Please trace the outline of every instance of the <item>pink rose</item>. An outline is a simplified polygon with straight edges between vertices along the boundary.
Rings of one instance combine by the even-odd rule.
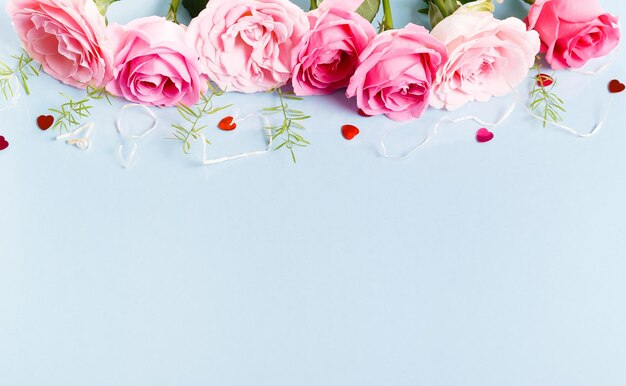
[[[160,17],[153,16],[135,20],[124,26],[116,25],[109,26],[108,34],[114,54],[113,71],[115,79],[107,83],[107,90],[113,94],[137,103],[158,106],[173,106],[180,103],[189,106],[195,104],[206,89],[207,79],[202,74],[196,51],[186,43],[186,35],[184,27]]]
[[[538,34],[534,31],[527,31],[523,22],[515,18],[500,20],[494,18],[491,12],[479,12],[461,13],[457,12],[441,21],[432,31],[432,35],[444,43],[448,50],[448,61],[438,72],[430,102],[433,107],[454,110],[471,101],[487,101],[493,96],[501,96],[508,93],[526,78],[529,68],[533,66],[540,44]]]
[[[441,43],[431,36],[425,28],[409,23],[405,28],[397,30],[390,30],[377,35],[359,57],[360,64],[350,81],[346,94],[349,98],[356,95],[358,107],[367,115],[375,115],[384,114],[393,120],[404,121],[420,117],[427,108],[432,83],[440,66],[446,61],[447,57],[446,49]]]
[[[189,25],[189,39],[200,55],[204,68],[210,79],[214,81],[223,89],[230,91],[235,90],[248,93],[267,90],[281,86],[287,83],[291,76],[292,62],[292,51],[299,44],[309,25],[306,15],[299,7],[286,0],[211,0],[203,11]]]
[[[45,72],[64,83],[75,87],[84,88],[88,85],[99,87],[103,86],[111,76],[110,62],[111,58],[110,51],[103,46],[105,38],[105,21],[92,0],[9,0],[6,7],[19,37],[25,49],[32,58],[41,64]]]
[[[358,57],[376,34],[374,27],[365,19],[356,13],[337,8],[331,8],[327,10],[317,10],[309,13],[309,21],[312,27],[305,35],[300,46],[294,52],[294,64],[292,84],[297,95],[317,95],[328,94],[337,89],[347,86],[358,64]]]
[[[597,0],[537,0],[531,7],[526,21],[528,28],[536,30],[540,34],[541,44],[541,51],[553,69],[561,69],[571,67],[580,68],[591,59],[605,56],[617,46],[620,38],[620,31],[617,26],[618,18],[604,12]]]

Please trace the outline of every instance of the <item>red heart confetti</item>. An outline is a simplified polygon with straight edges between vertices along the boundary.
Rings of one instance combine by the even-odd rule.
[[[356,126],[347,124],[342,126],[341,130],[343,137],[347,140],[351,140],[360,133],[360,131]]]
[[[218,124],[218,128],[224,131],[230,131],[234,130],[237,126],[234,122],[233,123],[234,119],[232,116],[225,116]]]
[[[54,121],[54,117],[50,115],[40,115],[37,119],[37,124],[39,128],[43,131],[47,130],[48,129],[53,125]]]
[[[626,88],[626,86],[618,80],[614,79],[610,81],[608,85],[608,89],[610,93],[619,93],[623,92]]]
[[[535,78],[537,86],[542,87],[547,87],[553,84],[555,79],[551,76],[543,73],[539,73]]]
[[[0,136],[0,151],[4,150],[9,147],[9,143],[5,138],[4,136]]]
[[[485,128],[481,128],[477,131],[476,136],[476,138],[477,142],[482,143],[488,142],[492,140],[494,138],[494,134]]]
[[[358,114],[361,116],[366,117],[371,117],[371,115],[369,115],[363,111],[363,110],[359,108],[358,110]]]

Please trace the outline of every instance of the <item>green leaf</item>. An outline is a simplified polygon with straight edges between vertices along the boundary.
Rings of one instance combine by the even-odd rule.
[[[369,21],[372,22],[378,13],[381,5],[381,0],[364,0],[363,2],[355,12],[360,15]],[[320,0],[316,3],[321,4],[323,1]]]
[[[369,21],[372,22],[378,13],[381,4],[381,0],[365,0],[359,7],[356,11],[358,14],[362,16]]]
[[[121,0],[93,0],[97,7],[100,13],[104,16],[106,16],[106,15],[108,8],[111,4]]]
[[[205,9],[208,3],[208,0],[183,0],[183,5],[187,10],[188,11],[192,18],[198,16],[199,13],[204,9]]]
[[[459,7],[459,3],[455,0],[430,0],[429,5],[429,19],[432,29],[441,21],[445,18],[453,14]]]

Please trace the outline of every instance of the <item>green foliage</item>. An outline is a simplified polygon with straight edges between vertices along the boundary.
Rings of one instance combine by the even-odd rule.
[[[104,99],[107,101],[109,105],[112,105],[110,98],[113,95],[106,91],[105,87],[98,88],[91,86],[87,86],[86,90],[86,94],[89,99],[94,100],[100,100]]]
[[[166,19],[175,23],[178,23],[177,12],[178,14],[178,9],[180,4],[180,0],[172,0],[168,9],[167,16],[166,14]]]
[[[372,22],[378,13],[381,4],[381,0],[365,0],[359,7],[356,11],[358,14],[362,16],[366,19]]]
[[[69,133],[70,128],[80,124],[79,119],[90,117],[90,110],[94,107],[88,103],[92,100],[87,96],[77,101],[74,100],[68,95],[61,93],[61,95],[68,99],[68,102],[64,103],[58,108],[51,108],[48,110],[56,114],[55,118],[55,122],[52,127],[53,131],[58,129]]]
[[[452,15],[460,6],[459,2],[455,0],[423,0],[427,6],[427,11],[429,18],[431,28],[433,28],[442,20],[448,16]]]
[[[6,63],[0,61],[0,92],[3,98],[8,101],[16,95],[17,90],[14,90],[14,86],[10,81],[15,77],[19,82],[26,93],[26,94],[30,94],[28,83],[29,78],[33,76],[39,76],[42,67],[37,68],[32,58],[25,52],[20,55],[14,55],[10,56],[16,61],[15,67],[12,67]]]
[[[534,86],[530,94],[531,101],[529,105],[529,109],[539,116],[543,118],[543,128],[549,122],[557,123],[563,120],[561,113],[565,113],[564,102],[561,98],[559,98],[553,90],[557,84],[556,80],[549,86],[544,86],[542,82],[537,80],[537,77],[533,77],[534,81]],[[537,76],[541,75],[540,70],[538,65],[536,64]]]
[[[310,144],[298,132],[306,129],[300,122],[310,118],[311,117],[298,110],[290,109],[284,99],[299,101],[303,99],[290,94],[284,96],[279,87],[276,90],[280,100],[280,105],[270,108],[263,108],[263,115],[281,114],[283,118],[282,124],[278,126],[273,126],[269,128],[272,133],[272,141],[282,141],[273,150],[278,150],[284,147],[289,150],[294,164],[296,160],[294,149],[296,147],[305,147]]]
[[[381,4],[381,0],[364,0],[356,12],[371,22],[376,16],[380,8]],[[182,0],[182,4],[188,11],[192,17],[196,17],[206,6],[209,0]],[[316,9],[318,5],[323,1],[321,0],[310,0],[310,9]]]
[[[208,2],[208,0],[183,0],[183,5],[187,10],[191,16],[192,18],[197,16],[206,6]]]
[[[109,6],[114,3],[119,1],[121,0],[93,0],[97,7],[100,13],[105,17]]]
[[[424,3],[426,3],[425,8],[420,9],[419,12],[424,14],[428,14],[431,28],[434,28],[440,21],[449,16],[453,14],[461,5],[469,3],[476,0],[423,0]]]
[[[361,4],[356,11],[358,14],[362,16],[369,21],[372,22],[377,15],[381,5],[381,0],[364,0],[362,4]],[[312,10],[318,8],[318,5],[324,1],[322,0],[310,0],[310,9]]]
[[[177,123],[171,125],[175,130],[172,137],[168,138],[174,140],[181,141],[182,145],[182,149],[185,154],[189,154],[191,146],[191,142],[199,139],[200,133],[204,129],[209,125],[200,125],[200,121],[204,116],[214,114],[233,105],[229,105],[213,108],[213,98],[221,96],[226,92],[209,82],[209,90],[202,96],[200,101],[196,105],[191,107],[181,104],[177,105],[177,110],[180,115],[187,123],[186,127]],[[205,140],[207,144],[211,143],[207,140]]]
[[[79,100],[75,100],[66,94],[60,93],[60,95],[64,96],[68,101],[64,103],[57,108],[50,108],[49,111],[55,113],[55,122],[52,127],[53,131],[58,129],[61,131],[69,132],[70,128],[79,125],[81,119],[90,117],[93,106],[89,103],[93,100],[100,100],[105,99],[111,105],[110,97],[111,95],[106,91],[104,87],[98,88],[91,86],[87,86],[84,97]]]
[[[383,0],[382,4],[383,6],[383,17],[379,25],[379,33],[389,30],[395,29],[394,28],[393,21],[392,12],[389,0]]]

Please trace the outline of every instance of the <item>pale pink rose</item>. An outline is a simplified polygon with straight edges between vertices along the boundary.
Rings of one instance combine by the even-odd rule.
[[[297,95],[317,95],[328,94],[340,88],[347,86],[350,78],[354,73],[358,64],[358,57],[377,33],[371,23],[358,14],[338,8],[332,8],[325,10],[315,10],[308,14],[311,30],[306,33],[300,45],[293,53],[293,61],[294,65],[292,84]]]
[[[605,12],[597,0],[537,0],[531,7],[526,21],[529,29],[534,29],[539,33],[541,41],[541,52],[545,54],[546,61],[550,64],[553,69],[561,69],[571,67],[577,68],[581,67],[591,59],[605,56],[617,46],[620,39],[620,31],[617,26],[618,18]]]
[[[111,75],[110,60],[110,51],[104,46],[105,36],[105,21],[92,0],[8,0],[6,8],[12,20],[15,29],[25,49],[32,58],[41,64],[45,72],[64,83],[75,87],[84,88],[88,85],[99,87],[108,81]]]
[[[286,84],[291,77],[292,63],[292,52],[309,28],[309,22],[303,10],[287,0],[211,0],[203,11],[190,23],[188,38],[199,54],[205,70],[209,77],[223,89],[230,91],[234,90],[248,93],[269,90]]]
[[[142,104],[160,106],[173,106],[180,103],[189,106],[195,104],[207,87],[207,80],[201,71],[201,67],[196,51],[186,43],[186,32],[184,27],[160,17],[153,16],[135,20],[126,25],[110,25],[107,34],[114,52],[113,71],[115,78],[107,84],[107,90],[114,95]]]
[[[507,94],[527,77],[529,68],[533,66],[540,44],[538,34],[534,31],[527,31],[524,22],[515,18],[508,18],[504,20],[495,19],[490,12],[475,12],[471,13],[456,13],[442,20],[430,33],[445,44],[449,55],[447,63],[439,69],[430,102],[433,107],[454,110],[471,101],[487,101],[493,96],[501,96]]]
[[[376,36],[360,56],[360,64],[350,82],[346,93],[348,97],[357,96],[357,106],[367,115],[375,115],[384,114],[391,119],[399,121],[405,121],[420,117],[427,108],[432,83],[440,66],[444,64],[447,58],[446,48],[443,44],[431,36],[425,28],[409,23],[404,29],[390,30]]]

